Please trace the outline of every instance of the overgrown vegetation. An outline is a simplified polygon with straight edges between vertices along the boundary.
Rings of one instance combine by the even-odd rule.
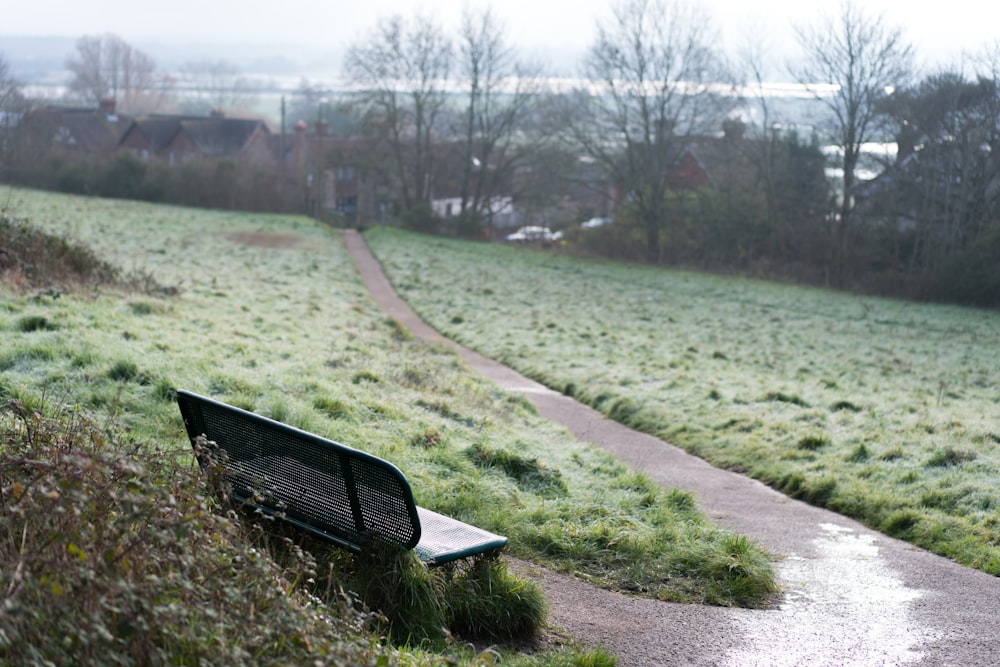
[[[372,305],[335,233],[304,219],[201,211],[16,191],[18,212],[49,232],[70,233],[111,264],[140,267],[158,281],[183,286],[176,296],[103,292],[41,300],[13,293],[0,308],[0,368],[5,369],[0,398],[29,404],[43,394],[121,428],[130,449],[156,456],[158,475],[170,477],[167,452],[188,452],[172,389],[188,388],[366,450],[393,462],[406,472],[422,505],[510,537],[513,555],[584,576],[594,583],[664,599],[746,605],[762,605],[775,588],[770,563],[759,548],[709,524],[688,494],[663,490],[537,416],[523,399],[507,395],[466,370],[448,349],[427,346],[404,334]],[[373,627],[393,638],[425,646],[403,651],[403,663],[463,650],[448,643],[437,614],[458,639],[490,629],[485,639],[499,642],[537,626],[543,609],[535,588],[507,571],[503,561],[472,563],[465,569],[428,572],[412,568],[406,555],[386,554],[383,564],[346,563],[345,556],[278,532],[244,529],[286,570],[283,549],[310,562],[308,573],[289,570],[289,580],[320,599],[343,586],[374,606],[384,619]],[[496,648],[514,664],[611,664],[607,654],[566,650],[534,656]],[[408,590],[409,602],[392,596]],[[380,580],[363,568],[376,567]]]
[[[171,292],[170,288],[163,288],[148,277],[137,274],[125,275],[119,268],[101,259],[89,248],[69,241],[64,237],[45,233],[25,221],[9,217],[5,211],[0,216],[0,277],[6,285],[22,291],[30,289],[40,290],[35,296],[58,298],[63,290],[70,289],[92,288],[101,285],[137,290]]]
[[[996,484],[1000,460],[996,434],[1000,411],[1000,314],[988,311],[890,301],[738,279],[621,265],[436,238],[380,228],[365,235],[398,290],[430,324],[448,336],[587,403],[623,423],[660,436],[723,467],[742,470],[791,495],[859,519],[873,527],[992,574],[1000,574],[1000,504]]]
[[[85,664],[306,664],[385,664],[394,652],[380,647],[368,630],[369,617],[338,589],[327,590],[322,602],[308,590],[315,564],[300,550],[280,566],[268,556],[263,535],[250,533],[211,506],[202,477],[191,466],[177,465],[154,448],[133,442],[106,423],[94,421],[78,408],[8,397],[0,410],[0,585],[5,599],[0,611],[0,660],[6,664],[38,665],[71,662]]]

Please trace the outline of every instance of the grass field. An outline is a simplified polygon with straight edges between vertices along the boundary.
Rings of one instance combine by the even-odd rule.
[[[869,525],[997,576],[1000,570],[1000,312],[893,301],[732,278],[580,260],[558,254],[463,242],[377,229],[365,235],[397,290],[425,320],[449,337],[599,409],[621,422],[660,436],[721,466],[743,471],[795,496],[863,520]]]
[[[382,456],[399,466],[413,483],[418,503],[510,537],[512,554],[580,576],[596,584],[671,600],[753,606],[763,604],[775,589],[769,557],[744,538],[714,526],[695,508],[690,494],[659,488],[599,451],[574,440],[565,430],[537,417],[530,405],[471,374],[450,350],[421,344],[375,308],[358,278],[337,232],[304,218],[213,212],[13,190],[6,198],[9,214],[88,245],[102,258],[164,289],[151,293],[99,290],[89,294],[54,290],[5,292],[0,305],[0,400],[32,405],[44,400],[124,426],[132,439],[191,461],[172,390],[186,387]]]

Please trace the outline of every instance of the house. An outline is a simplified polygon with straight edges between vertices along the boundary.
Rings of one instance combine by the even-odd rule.
[[[290,143],[279,135],[272,139],[273,150],[284,166],[287,175],[304,183],[307,209],[313,215],[332,215],[355,219],[376,216],[375,192],[373,188],[364,189],[365,176],[366,153],[363,143],[357,138],[329,134],[329,126],[324,120],[315,123],[313,133],[309,133],[309,126],[301,121],[294,126],[294,134]]]
[[[114,99],[102,100],[97,109],[48,106],[27,113],[20,121],[18,131],[22,139],[31,150],[41,153],[54,149],[77,155],[108,155],[117,150],[122,138],[132,125],[133,117],[117,114]]]
[[[219,111],[208,117],[171,116],[155,115],[136,119],[120,140],[121,147],[144,159],[155,157],[165,160],[172,165],[199,158],[233,158],[245,164],[273,167],[278,159],[273,152],[269,138],[272,133],[264,122],[255,119],[228,118]]]

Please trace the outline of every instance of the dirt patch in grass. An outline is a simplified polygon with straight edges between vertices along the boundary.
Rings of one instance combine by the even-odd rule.
[[[270,248],[286,248],[299,246],[305,242],[305,239],[301,236],[289,233],[274,233],[260,231],[262,232],[243,232],[227,234],[226,238],[233,242],[246,245]]]

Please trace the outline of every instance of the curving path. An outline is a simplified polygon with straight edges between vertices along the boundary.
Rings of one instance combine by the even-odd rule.
[[[780,604],[769,610],[732,609],[667,603],[625,596],[596,588],[574,578],[515,561],[512,567],[541,583],[550,604],[549,621],[585,644],[604,646],[624,666],[677,665],[766,666],[914,665],[970,667],[1000,665],[1000,580],[868,529],[853,520],[791,499],[747,477],[718,469],[656,438],[635,432],[572,400],[448,340],[422,322],[394,292],[359,233],[347,229],[343,239],[376,304],[423,340],[451,345],[468,364],[506,390],[525,394],[542,416],[565,425],[576,436],[614,453],[619,459],[666,486],[690,490],[714,520],[748,536],[783,559],[776,564],[783,594]]]

